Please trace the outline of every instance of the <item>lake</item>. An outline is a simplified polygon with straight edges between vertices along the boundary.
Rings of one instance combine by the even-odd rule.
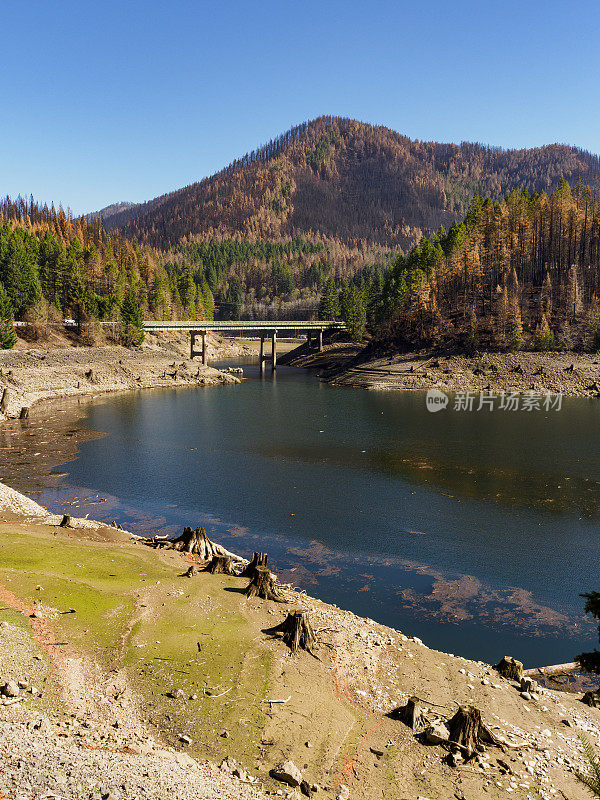
[[[119,522],[142,535],[179,532],[184,525],[204,525],[210,537],[249,557],[253,550],[266,550],[279,577],[323,599],[419,637],[429,646],[471,658],[497,662],[506,653],[535,666],[571,661],[576,654],[594,645],[596,633],[591,620],[584,618],[581,592],[599,588],[600,403],[596,400],[564,398],[561,411],[454,411],[452,401],[445,411],[429,413],[423,393],[361,391],[324,385],[308,372],[286,368],[260,379],[256,365],[244,365],[248,379],[240,385],[133,393],[87,402],[82,425],[108,434],[82,443],[77,460],[55,470],[68,474],[39,498],[46,505]],[[65,505],[84,494],[108,499],[108,503]]]

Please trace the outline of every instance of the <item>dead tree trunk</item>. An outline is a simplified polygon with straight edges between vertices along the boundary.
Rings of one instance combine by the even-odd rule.
[[[502,660],[494,668],[501,676],[509,680],[520,682],[523,676],[523,663],[510,656],[504,656]]]
[[[279,602],[286,602],[283,596],[278,592],[273,575],[267,567],[256,567],[254,575],[245,591],[246,597],[250,598],[256,596],[263,599]]]
[[[254,551],[252,559],[243,570],[241,574],[242,577],[246,577],[253,578],[256,570],[259,567],[267,567],[268,558],[268,554],[255,552]]]
[[[295,611],[288,614],[285,620],[278,625],[268,629],[263,630],[264,633],[275,635],[280,634],[284,643],[290,647],[293,654],[299,647],[306,650],[312,654],[314,648],[316,643],[316,638],[307,612],[303,611]]]
[[[184,552],[191,555],[197,555],[203,561],[209,561],[215,556],[227,556],[236,561],[244,561],[241,557],[227,550],[219,544],[213,542],[207,537],[205,529],[201,527],[194,529],[190,527],[185,527],[182,535],[174,539],[165,540],[158,543],[158,547],[170,547],[176,550]]]
[[[233,559],[229,556],[221,556],[215,555],[211,560],[205,569],[208,573],[215,574],[236,575],[233,564]]]

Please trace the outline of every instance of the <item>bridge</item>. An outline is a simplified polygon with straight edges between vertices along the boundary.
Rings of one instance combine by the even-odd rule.
[[[277,320],[273,321],[251,320],[219,320],[217,321],[148,321],[143,324],[144,331],[149,332],[180,331],[190,331],[190,359],[201,355],[203,365],[207,365],[207,332],[213,332],[218,333],[222,332],[255,333],[260,335],[260,352],[259,356],[260,372],[264,372],[264,364],[268,357],[265,353],[265,338],[270,335],[271,341],[271,354],[270,358],[273,371],[277,366],[277,333],[288,332],[292,334],[305,333],[309,344],[311,343],[313,334],[316,335],[318,351],[323,349],[323,335],[324,331],[345,329],[345,324],[339,321],[327,320],[312,321],[308,320]],[[197,336],[201,336],[202,342],[202,350],[196,351],[195,346]]]

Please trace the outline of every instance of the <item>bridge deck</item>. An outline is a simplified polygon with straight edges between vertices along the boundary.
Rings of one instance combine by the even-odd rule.
[[[248,331],[269,332],[292,331],[314,331],[334,329],[340,330],[345,328],[345,324],[339,321],[319,320],[314,321],[306,320],[297,321],[289,320],[262,321],[258,320],[244,320],[226,321],[221,320],[217,321],[148,321],[143,324],[144,330],[149,332],[158,331]]]

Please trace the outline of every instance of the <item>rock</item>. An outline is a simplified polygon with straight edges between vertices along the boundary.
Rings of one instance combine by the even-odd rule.
[[[349,788],[345,785],[341,785],[338,792],[336,796],[336,800],[348,800],[350,795]]]
[[[192,744],[192,740],[189,736],[185,735],[180,735],[179,737],[179,741],[187,745],[191,745]]]
[[[288,760],[279,764],[270,771],[270,775],[277,780],[284,782],[294,788],[300,785],[303,779],[300,771],[293,762]]]
[[[180,689],[178,688],[174,688],[167,693],[167,696],[174,699],[179,699],[183,697],[184,696],[184,692]]]
[[[529,692],[523,691],[524,692],[520,692],[520,695],[523,699],[527,701],[531,701],[532,700],[532,696]]]
[[[424,735],[427,742],[431,744],[440,744],[449,740],[449,732],[446,726],[440,722],[435,722],[425,730]]]
[[[18,697],[20,692],[19,686],[15,681],[9,680],[4,684],[0,690],[3,695],[7,697]]]

